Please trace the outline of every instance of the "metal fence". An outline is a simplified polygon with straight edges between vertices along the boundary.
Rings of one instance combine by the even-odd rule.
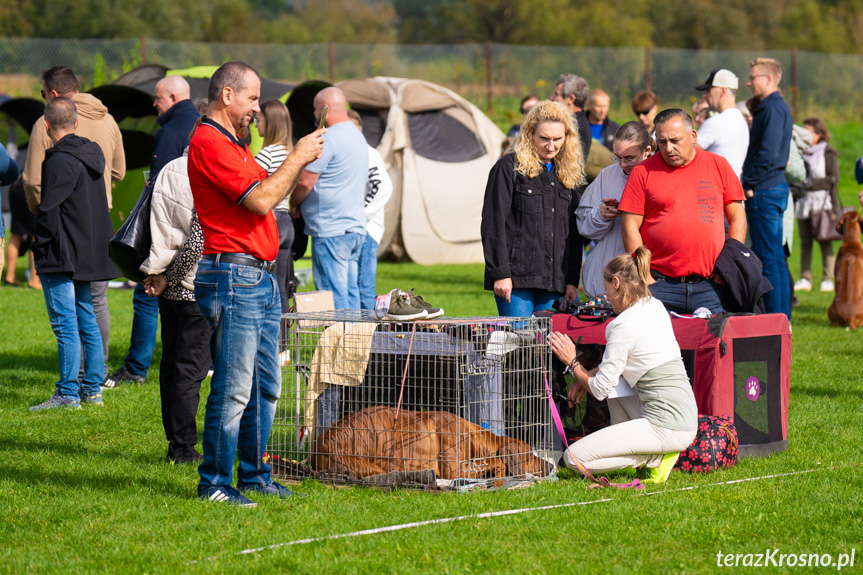
[[[104,83],[141,64],[161,64],[171,68],[218,64],[233,59],[245,60],[267,78],[291,82],[320,78],[335,82],[348,78],[379,75],[419,78],[443,84],[491,108],[493,96],[520,96],[531,91],[545,97],[551,94],[555,80],[561,72],[574,72],[587,79],[591,87],[602,87],[619,102],[628,102],[634,92],[647,88],[657,92],[661,102],[682,102],[695,96],[694,85],[703,81],[711,69],[729,68],[742,79],[748,75],[748,61],[758,56],[774,57],[783,64],[782,89],[792,107],[814,105],[843,112],[857,111],[863,101],[863,57],[850,55],[789,51],[714,51],[635,47],[597,48],[522,46],[494,44],[426,45],[293,44],[275,45],[183,42],[150,39],[88,40],[21,38],[0,38],[0,90],[16,96],[39,94],[38,74],[50,65],[63,64],[73,68],[87,87]],[[749,96],[743,84],[741,96]]]

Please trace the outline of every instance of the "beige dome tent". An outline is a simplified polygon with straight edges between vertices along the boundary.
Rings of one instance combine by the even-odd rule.
[[[489,171],[498,157],[504,135],[479,109],[457,94],[436,84],[419,80],[378,77],[346,80],[337,84],[344,92],[352,108],[362,115],[366,138],[383,156],[394,184],[394,193],[386,209],[386,230],[379,249],[379,254],[390,253],[400,259],[408,258],[421,264],[484,262],[480,234],[481,213],[485,187]]]

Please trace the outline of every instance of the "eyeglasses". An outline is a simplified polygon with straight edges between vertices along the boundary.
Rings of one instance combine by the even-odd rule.
[[[769,75],[767,74],[756,74],[748,76],[748,81],[752,82],[753,81],[758,77],[765,77]]]
[[[636,115],[639,116],[645,115],[645,116],[649,114],[653,108],[654,107],[652,107],[648,109],[643,111],[636,111]]]
[[[610,157],[613,163],[618,164],[622,162],[629,166],[634,166],[642,160],[637,157],[624,157],[622,158],[613,153]]]
[[[41,91],[40,89],[41,97],[44,99],[46,99],[46,94],[43,88]]]

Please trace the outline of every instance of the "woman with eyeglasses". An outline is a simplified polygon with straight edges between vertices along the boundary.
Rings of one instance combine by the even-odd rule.
[[[574,213],[579,201],[574,189],[584,181],[584,161],[582,147],[571,112],[560,103],[544,101],[535,105],[526,115],[512,152],[501,157],[490,171],[482,211],[481,234],[485,260],[484,288],[493,290],[499,314],[508,317],[529,317],[536,311],[545,311],[558,298],[576,299],[584,243],[576,227]]]
[[[261,111],[256,116],[255,122],[259,135],[264,138],[264,146],[254,158],[270,176],[285,160],[292,148],[292,125],[287,106],[279,100],[269,100],[260,105]],[[276,260],[276,275],[280,293],[282,313],[290,312],[290,300],[295,290],[292,253],[291,249],[294,238],[294,229],[290,212],[289,195],[273,210],[276,219],[279,236],[279,248]],[[283,366],[288,360],[288,352],[280,347],[280,362]]]
[[[649,157],[655,149],[655,145],[644,125],[636,121],[631,121],[622,125],[615,134],[613,144],[614,153],[611,157],[614,164],[603,169],[598,176],[586,189],[576,211],[576,215],[579,232],[584,238],[595,242],[593,248],[586,254],[582,274],[584,292],[588,299],[605,294],[602,271],[607,262],[616,256],[625,252],[622,238],[620,213],[617,207],[632,168],[638,163]]]

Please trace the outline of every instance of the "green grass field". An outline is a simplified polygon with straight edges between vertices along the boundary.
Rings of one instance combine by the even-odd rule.
[[[308,481],[297,487],[308,496],[287,501],[261,499],[256,509],[239,509],[195,500],[196,468],[165,463],[166,442],[161,428],[157,371],[160,343],[148,383],[105,392],[105,407],[32,414],[26,409],[50,396],[57,372],[56,345],[39,291],[2,287],[0,297],[0,573],[634,573],[741,573],[746,567],[717,567],[717,554],[756,554],[779,550],[763,572],[786,573],[798,570],[778,563],[780,554],[856,554],[852,572],[860,572],[863,559],[863,381],[861,333],[828,327],[826,311],[832,296],[815,292],[798,294],[802,305],[794,310],[789,449],[766,459],[743,460],[734,468],[699,477],[675,472],[667,484],[651,488],[647,494],[590,489],[585,481],[566,473],[563,479],[521,490],[465,494],[337,488]],[[495,314],[492,297],[481,289],[482,265],[422,267],[414,264],[380,264],[378,289],[412,288],[453,316]],[[131,290],[111,290],[111,369],[119,367],[128,346],[132,317]],[[851,173],[858,124],[834,130],[843,168],[842,195],[851,204],[857,192]],[[459,517],[458,521],[438,522],[378,534],[338,537],[364,530]],[[487,517],[478,514],[530,508],[527,512]],[[795,253],[792,272],[800,267]],[[814,269],[821,264],[817,248]]]

